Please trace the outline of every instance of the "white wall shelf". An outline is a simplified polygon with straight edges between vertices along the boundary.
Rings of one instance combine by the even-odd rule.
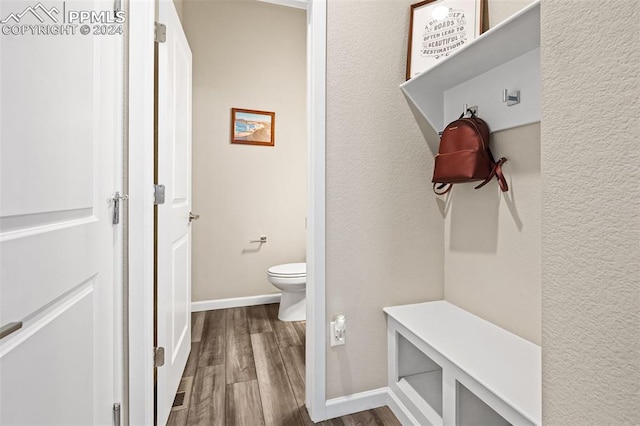
[[[461,419],[488,415],[496,419],[492,424],[541,425],[541,351],[540,347],[445,301],[437,301],[384,308],[384,312],[388,315],[388,336],[389,388],[394,397],[401,402],[407,412],[421,425],[457,425]],[[469,398],[461,399],[461,395],[469,392],[478,399],[479,403],[469,404]]]
[[[479,107],[479,116],[487,121],[493,132],[540,121],[540,2],[538,0],[523,10],[492,28],[446,59],[401,85],[401,89],[433,152],[438,152],[438,140],[429,140],[424,126],[425,122],[438,132],[447,124],[459,117],[464,105]],[[501,100],[504,89],[521,91],[521,103],[509,107]]]

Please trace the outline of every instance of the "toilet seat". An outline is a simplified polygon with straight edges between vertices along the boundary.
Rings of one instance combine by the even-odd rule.
[[[267,274],[272,277],[287,278],[301,278],[306,277],[306,263],[288,263],[290,264],[285,264],[273,266],[268,269]]]

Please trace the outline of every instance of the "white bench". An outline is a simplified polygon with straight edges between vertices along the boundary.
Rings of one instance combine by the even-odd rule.
[[[383,308],[388,317],[388,339],[389,387],[391,393],[411,422],[421,425],[490,425],[495,426],[504,424],[525,425],[541,425],[541,351],[540,347],[445,301],[438,301]]]

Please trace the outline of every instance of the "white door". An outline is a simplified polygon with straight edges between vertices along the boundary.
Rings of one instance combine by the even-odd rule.
[[[159,6],[159,21],[166,26],[166,42],[158,44],[158,183],[166,187],[165,203],[158,206],[157,225],[158,229],[157,276],[157,344],[165,349],[165,364],[157,370],[157,424],[165,424],[190,351],[191,255],[191,229],[189,217],[191,208],[191,52],[172,1],[162,0]]]
[[[38,424],[80,425],[111,424],[113,402],[120,402],[120,316],[120,275],[113,262],[120,227],[112,225],[112,197],[118,188],[116,170],[121,144],[122,37],[86,34],[32,35],[28,32],[7,35],[4,28],[51,28],[62,23],[62,2],[45,0],[34,2],[1,0],[0,5],[0,73],[0,325],[21,321],[23,327],[0,340],[0,425]],[[66,10],[113,11],[113,1],[66,1]]]

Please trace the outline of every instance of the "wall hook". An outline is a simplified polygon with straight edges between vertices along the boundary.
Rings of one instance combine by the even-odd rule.
[[[468,104],[463,104],[463,117],[469,115],[470,117],[475,115],[476,117],[478,114],[478,106],[476,105],[472,106],[468,106]]]
[[[518,90],[510,92],[509,91],[508,89],[504,89],[503,94],[503,102],[507,102],[507,106],[512,106],[520,103],[520,91]]]

